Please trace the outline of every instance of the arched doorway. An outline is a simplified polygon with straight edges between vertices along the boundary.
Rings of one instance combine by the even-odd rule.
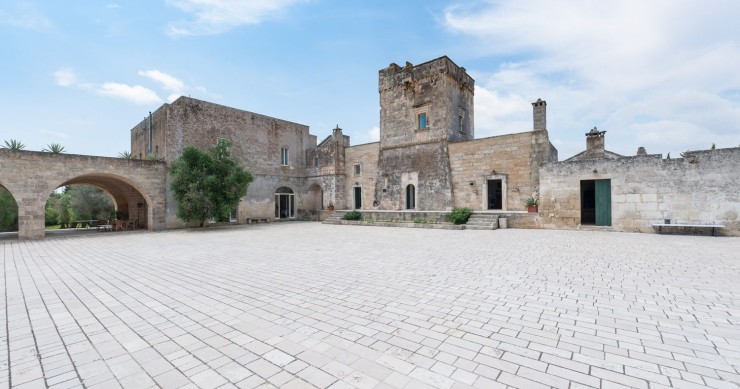
[[[295,196],[294,192],[291,188],[287,187],[281,187],[276,190],[275,195],[275,218],[280,219],[295,218]]]
[[[415,186],[411,184],[410,184],[406,186],[406,209],[415,209],[415,201],[416,203],[415,194]]]

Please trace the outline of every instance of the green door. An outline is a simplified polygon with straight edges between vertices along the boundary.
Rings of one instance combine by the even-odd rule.
[[[600,226],[611,226],[611,189],[610,180],[606,179],[607,180],[595,180],[595,225]]]

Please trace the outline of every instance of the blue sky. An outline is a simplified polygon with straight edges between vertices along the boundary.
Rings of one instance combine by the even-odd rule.
[[[151,0],[107,2],[0,1],[0,115],[0,139],[19,139],[31,150],[40,150],[50,143],[61,143],[71,153],[114,156],[129,148],[129,130],[150,112],[181,94],[308,125],[321,140],[338,123],[357,145],[377,139],[379,120],[377,72],[391,63],[420,63],[446,54],[476,79],[475,137],[531,130],[531,101],[547,99],[550,137],[564,159],[585,148],[584,133],[594,126],[607,131],[607,149],[630,156],[642,145],[650,152],[677,155],[684,150],[740,146],[740,26],[740,2],[734,0],[698,1],[667,0],[643,1],[513,1],[211,0]]]

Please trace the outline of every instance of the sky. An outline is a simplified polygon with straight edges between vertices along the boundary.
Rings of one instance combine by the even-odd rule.
[[[676,156],[687,150],[740,146],[740,0],[633,0],[608,1],[578,0],[456,1],[450,0],[235,0],[25,1],[0,0],[0,140],[19,139],[31,150],[41,150],[51,143],[63,144],[68,153],[113,156],[130,149],[130,130],[154,109],[183,95],[307,125],[321,141],[338,124],[354,145],[376,141],[379,134],[378,71],[392,64],[417,64],[446,55],[475,78],[475,138],[532,130],[532,101],[547,100],[547,128],[562,161],[585,148],[585,133],[594,127],[606,132],[606,149],[625,155],[634,155],[640,145],[650,153]]]

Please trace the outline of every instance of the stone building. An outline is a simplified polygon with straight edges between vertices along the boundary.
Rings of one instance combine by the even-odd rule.
[[[540,169],[540,207],[541,225],[545,228],[602,228],[614,231],[643,232],[654,232],[653,223],[662,223],[668,218],[672,223],[699,224],[719,223],[727,226],[719,233],[740,236],[740,223],[738,217],[740,203],[740,148],[692,151],[684,153],[681,159],[663,159],[660,154],[649,155],[641,146],[635,156],[624,157],[604,149],[605,132],[594,129],[587,133],[587,150],[561,162],[545,164]]]
[[[524,213],[524,200],[539,191],[540,165],[557,160],[557,151],[549,141],[546,125],[546,102],[539,100],[533,104],[533,131],[474,140],[474,81],[463,69],[444,56],[415,66],[407,62],[403,67],[393,64],[379,71],[380,122],[380,142],[352,146],[349,139],[338,126],[323,142],[310,134],[307,126],[186,97],[162,106],[131,130],[131,151],[135,158],[153,158],[174,162],[187,144],[205,149],[222,138],[232,142],[232,156],[256,177],[234,214],[236,220],[293,218],[314,214],[330,205],[340,209],[407,211],[447,211],[455,207],[469,207],[475,210],[508,213]],[[168,193],[167,210],[167,227],[182,225],[176,218],[176,203]],[[537,221],[531,218],[523,224],[537,225]]]

